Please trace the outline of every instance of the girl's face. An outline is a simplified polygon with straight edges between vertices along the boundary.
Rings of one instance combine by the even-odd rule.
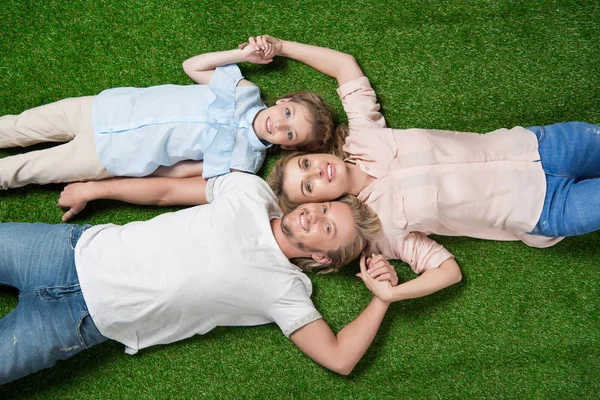
[[[345,162],[339,158],[331,154],[318,153],[320,154],[312,154],[302,155],[291,158],[284,168],[284,177],[283,190],[292,202],[296,203],[321,202],[334,200],[347,193],[348,179],[348,174]]]

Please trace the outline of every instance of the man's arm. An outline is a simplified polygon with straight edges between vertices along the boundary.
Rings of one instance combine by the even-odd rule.
[[[100,199],[113,199],[141,205],[197,205],[206,203],[206,180],[200,177],[181,178],[146,177],[142,178],[116,178],[97,181],[72,183],[66,186],[61,194],[58,205],[62,208],[67,210],[61,219],[65,222],[84,209],[89,201]]]
[[[320,72],[337,79],[339,87],[347,82],[360,77],[364,75],[356,60],[353,56],[332,49],[277,39],[268,35],[262,35],[255,38],[249,38],[249,44],[255,48],[263,51],[265,59],[271,59],[277,55],[287,57],[303,63],[310,66]]]
[[[343,375],[348,375],[364,354],[372,342],[390,303],[374,297],[365,310],[354,320],[335,335],[325,321],[321,319],[315,321],[295,331],[290,338],[305,354],[318,363],[327,368]],[[388,281],[379,281],[370,277],[366,271],[364,253],[360,260],[361,270],[365,284],[377,287],[390,286]]]
[[[249,47],[244,49],[238,49],[206,53],[192,57],[184,61],[183,66],[184,71],[191,79],[200,84],[208,84],[210,81],[215,69],[220,66],[241,62],[249,62],[257,64],[265,64],[270,63],[273,59],[266,59],[253,49]],[[253,84],[243,78],[238,85],[251,85]]]

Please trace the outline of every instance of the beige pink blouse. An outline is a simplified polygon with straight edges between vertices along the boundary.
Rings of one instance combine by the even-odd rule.
[[[338,91],[349,121],[349,133],[344,149],[351,155],[346,161],[354,163],[363,171],[377,179],[359,193],[359,197],[377,212],[383,225],[383,234],[368,251],[382,254],[388,258],[399,259],[409,264],[415,272],[420,273],[429,268],[436,268],[444,261],[452,256],[445,248],[426,236],[430,233],[451,236],[465,236],[496,240],[521,240],[533,247],[548,247],[562,239],[528,235],[538,221],[543,206],[546,188],[545,177],[540,161],[537,139],[534,133],[521,127],[501,129],[485,134],[422,129],[397,130],[388,128],[379,108],[375,93],[366,77],[360,77],[341,86]]]

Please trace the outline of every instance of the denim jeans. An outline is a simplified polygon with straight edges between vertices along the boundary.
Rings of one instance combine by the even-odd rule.
[[[106,340],[97,329],[89,314],[79,285],[74,258],[75,245],[87,226],[5,223],[0,225],[0,285],[13,286],[19,290],[19,302],[16,308],[7,315],[0,319],[0,385],[41,369],[53,366],[57,361],[71,357],[83,350]]]
[[[600,170],[600,126],[579,122],[567,122],[544,126],[527,128],[535,133],[538,139],[541,162],[546,175],[547,188],[543,209],[539,220],[531,233],[551,237],[580,235],[600,229]]]

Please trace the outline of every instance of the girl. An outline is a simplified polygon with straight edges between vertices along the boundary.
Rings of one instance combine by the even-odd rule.
[[[322,147],[330,139],[333,124],[328,109],[320,97],[309,93],[297,93],[282,98],[273,106],[268,108],[261,102],[259,89],[252,83],[244,79],[235,63],[244,61],[265,64],[272,60],[262,58],[251,48],[198,55],[185,61],[183,65],[186,72],[198,85],[165,85],[146,88],[121,88],[105,90],[97,96],[66,99],[26,111],[19,115],[8,115],[0,118],[0,148],[31,145],[42,142],[69,142],[59,146],[0,159],[0,188],[5,189],[23,186],[31,183],[42,184],[83,180],[97,180],[115,176],[146,176],[153,173],[168,174],[161,166],[169,167],[183,160],[204,160],[196,165],[195,173],[201,173],[205,179],[235,170],[256,173],[262,164],[267,148],[273,144],[280,144],[283,148],[314,150]]]
[[[398,130],[387,128],[372,88],[353,57],[333,50],[284,41],[267,36],[250,39],[251,46],[264,48],[265,56],[283,55],[305,63],[338,80],[338,91],[348,118],[348,134],[343,149],[347,155],[345,162],[331,154],[291,154],[281,159],[268,178],[285,209],[300,203],[331,200],[345,194],[355,194],[379,214],[384,234],[369,248],[369,253],[380,253],[387,258],[401,259],[422,275],[379,295],[395,301],[427,295],[459,281],[461,277],[459,267],[447,250],[426,236],[431,233],[454,236],[461,235],[494,240],[521,240],[534,248],[554,245],[562,237],[582,234],[600,229],[600,215],[592,205],[600,203],[600,157],[600,126],[581,123],[565,123],[542,127],[502,129],[484,135],[468,133],[418,129]]]

